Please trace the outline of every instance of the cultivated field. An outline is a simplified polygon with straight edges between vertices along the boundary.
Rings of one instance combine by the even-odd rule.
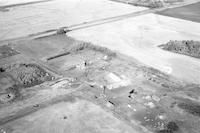
[[[68,0],[50,0],[50,1],[27,5],[15,7],[8,8],[8,11],[4,12],[0,12],[0,32],[1,30],[0,36],[0,40],[11,39],[11,38],[22,37],[44,31],[60,28],[60,27],[73,25],[104,18],[111,17],[128,13],[139,11],[146,9],[142,7],[135,7],[133,6],[106,0]],[[11,4],[16,4],[18,3],[11,1],[10,5]],[[9,5],[8,3],[4,5]],[[17,2],[22,3],[24,2]]]
[[[200,22],[200,10],[199,12],[200,6],[200,2],[198,3],[196,3],[189,5],[177,8],[165,10],[166,11],[159,12],[159,14],[168,16],[176,18],[179,18],[187,20],[196,22]]]

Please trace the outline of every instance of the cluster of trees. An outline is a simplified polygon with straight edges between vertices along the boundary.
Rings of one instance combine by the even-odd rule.
[[[169,51],[178,53],[188,55],[193,57],[200,58],[200,42],[198,41],[189,40],[177,41],[178,40],[172,41],[172,40],[168,42],[168,43],[158,46],[165,50],[168,50]]]
[[[135,0],[135,2],[133,4],[136,6],[143,6],[152,8],[156,8],[163,7],[163,3],[164,4],[162,0]]]
[[[131,4],[137,6],[142,6],[152,8],[157,8],[162,7],[167,4],[171,4],[179,2],[183,2],[185,0],[112,0],[114,1],[123,2]]]
[[[131,4],[135,6],[140,6],[152,8],[158,8],[163,7],[163,6],[172,4],[185,1],[186,0],[111,0],[114,1],[125,3]]]
[[[65,49],[65,52],[70,53],[79,52],[79,51],[87,49],[88,50],[92,50],[98,52],[99,52],[106,55],[110,57],[116,57],[116,52],[113,51],[105,47],[103,47],[91,44],[92,43],[84,42],[80,42],[76,44],[75,44],[71,47],[70,47],[67,49]]]
[[[6,72],[10,74],[15,79],[20,82],[22,86],[27,87],[31,87],[35,85],[41,84],[42,83],[46,80],[51,80],[52,78],[53,77],[42,68],[35,64],[16,64],[9,66],[6,70]]]

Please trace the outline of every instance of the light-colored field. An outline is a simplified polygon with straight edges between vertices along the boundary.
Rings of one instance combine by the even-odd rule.
[[[0,6],[5,6],[19,4],[31,2],[36,2],[41,0],[0,0]]]
[[[200,24],[192,22],[159,15],[154,14],[150,14],[141,16],[120,21],[80,30],[68,33],[68,35],[77,39],[91,42],[95,44],[107,47],[113,50],[116,50],[120,52],[133,57],[144,63],[160,70],[167,73],[177,77],[186,81],[200,83],[200,63],[198,59],[193,58],[168,52],[161,50],[156,46],[167,42],[170,40],[199,40],[200,34]]]
[[[75,100],[77,101],[66,102],[62,102],[41,110],[30,115],[15,121],[13,121],[0,128],[8,132],[12,131],[12,133],[134,133],[132,132],[137,133],[137,131],[132,129],[131,127],[125,124],[113,116],[112,114],[105,111],[100,107],[90,102],[82,100]]]
[[[13,38],[20,37],[35,33],[52,29],[56,29],[60,27],[72,25],[94,20],[120,15],[128,13],[143,10],[147,8],[137,7],[121,3],[114,2],[107,0],[54,0],[52,1],[39,3],[35,4],[16,7],[10,8],[8,12],[0,12],[0,40],[8,39]],[[24,3],[24,0],[23,1],[17,3]],[[2,3],[3,6],[3,0]]]

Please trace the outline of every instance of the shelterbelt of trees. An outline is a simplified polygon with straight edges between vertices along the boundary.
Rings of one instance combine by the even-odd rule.
[[[171,41],[173,40],[169,41],[168,43],[158,46],[161,48],[165,50],[177,53],[186,55],[197,58],[200,58],[200,41],[186,40],[179,41],[175,40]]]

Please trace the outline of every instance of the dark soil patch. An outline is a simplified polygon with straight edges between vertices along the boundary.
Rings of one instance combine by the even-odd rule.
[[[196,116],[200,117],[200,104],[190,101],[186,101],[188,102],[183,102],[178,104],[178,108],[179,107],[189,113],[195,116]]]
[[[0,59],[4,58],[18,54],[19,54],[19,53],[7,45],[2,45],[4,46],[0,46]]]
[[[200,2],[198,3],[196,3],[189,5],[181,7],[169,9],[162,11],[157,14],[159,14],[172,17],[179,18],[192,21],[196,22],[200,22]]]

